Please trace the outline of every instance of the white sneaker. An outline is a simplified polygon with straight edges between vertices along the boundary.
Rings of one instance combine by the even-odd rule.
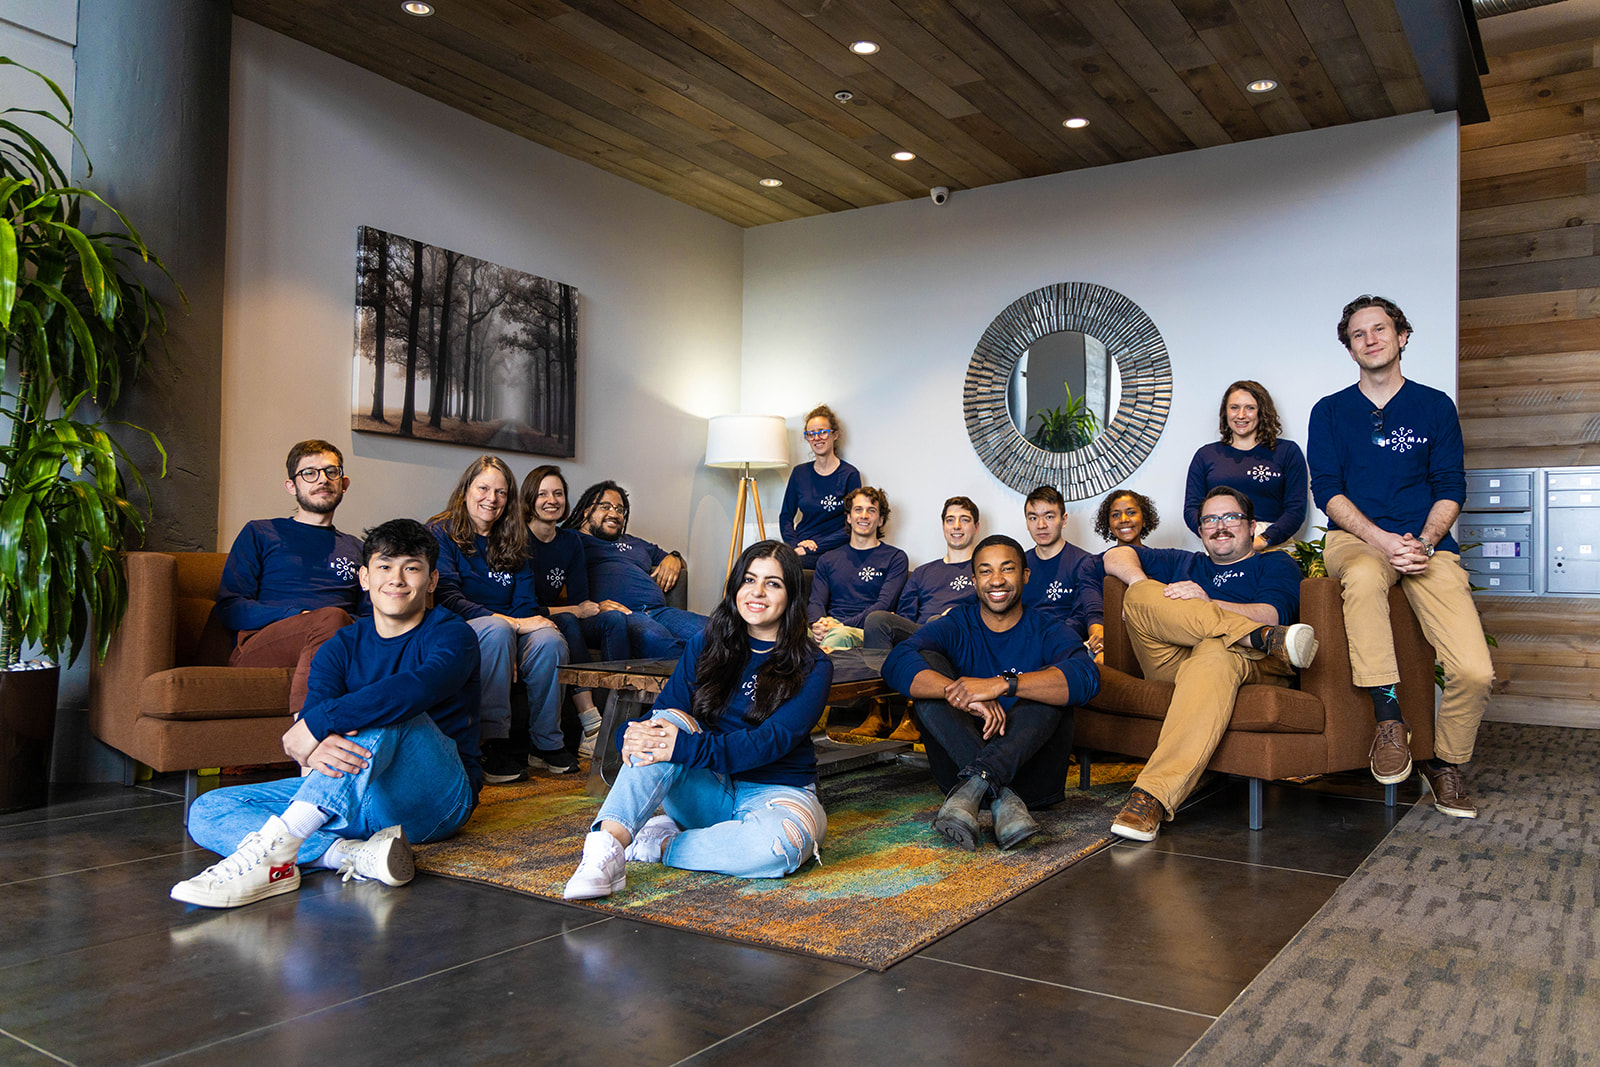
[[[681,831],[677,824],[668,816],[660,815],[649,819],[633,838],[624,853],[626,861],[660,863],[666,847]]]
[[[301,839],[291,835],[285,823],[277,816],[271,816],[261,829],[246,836],[233,854],[189,879],[174,885],[169,894],[174,900],[206,907],[229,908],[297,890],[300,885],[300,874],[295,862]]]
[[[594,755],[594,750],[602,722],[601,713],[596,709],[591,709],[579,713],[579,717],[583,735],[578,747],[578,753],[580,757],[592,759]]]
[[[564,887],[564,899],[594,899],[608,896],[624,888],[626,883],[624,847],[606,831],[590,831],[585,840],[582,858],[579,865]]]
[[[341,862],[338,869],[342,881],[359,880],[375,880],[394,887],[403,886],[413,879],[415,871],[412,848],[401,826],[396,825],[383,829],[367,840],[345,840],[338,845]]]

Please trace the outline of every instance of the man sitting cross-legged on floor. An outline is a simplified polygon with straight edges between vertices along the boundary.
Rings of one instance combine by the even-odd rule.
[[[374,614],[338,631],[321,647],[311,666],[308,698],[301,717],[284,736],[284,750],[309,772],[303,777],[213,790],[197,799],[189,812],[189,832],[196,842],[228,858],[171,888],[172,899],[209,907],[234,907],[299,888],[297,862],[398,887],[413,878],[410,840],[426,842],[448,837],[470,817],[481,784],[478,739],[478,644],[472,629],[448,608],[426,608],[426,598],[437,583],[438,542],[419,522],[398,518],[369,531],[361,551],[360,584],[370,593]]]
[[[1023,605],[1022,592],[1028,575],[1022,546],[1006,535],[992,535],[978,544],[972,561],[979,602],[955,607],[896,646],[884,664],[883,678],[912,700],[935,779],[948,796],[933,823],[933,830],[969,851],[978,847],[980,806],[992,807],[996,840],[1006,850],[1035,834],[1039,827],[1027,810],[1061,801],[1072,737],[1071,706],[1086,702],[1099,691],[1099,673],[1074,631]]]
[[[1146,842],[1156,838],[1163,818],[1170,819],[1195,786],[1228,725],[1239,687],[1250,682],[1287,685],[1295,667],[1310,666],[1318,646],[1311,626],[1293,622],[1299,610],[1300,569],[1287,554],[1253,552],[1253,508],[1248,497],[1231,487],[1217,486],[1201,502],[1199,524],[1206,553],[1127,546],[1114,547],[1103,555],[1106,573],[1127,583],[1123,613],[1134,650],[1146,678],[1176,683],[1156,747],[1111,829],[1116,835]]]

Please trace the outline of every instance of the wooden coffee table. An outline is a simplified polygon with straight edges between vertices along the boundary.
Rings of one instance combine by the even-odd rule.
[[[599,662],[560,667],[559,680],[564,684],[608,691],[586,787],[588,795],[604,798],[623,763],[613,741],[616,731],[632,720],[646,716],[677,665],[676,659]],[[831,653],[834,673],[828,696],[829,705],[846,703],[862,697],[879,696],[892,692],[879,673],[887,653],[880,650],[851,649]],[[823,734],[812,739],[817,752],[819,777],[875,763],[890,762],[913,748],[909,742],[886,740],[860,745],[834,741]]]

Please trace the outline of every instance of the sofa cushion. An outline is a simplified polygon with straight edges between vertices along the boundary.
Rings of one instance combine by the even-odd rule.
[[[204,720],[283,717],[287,728],[289,689],[294,668],[184,667],[159,672],[144,678],[139,691],[140,711],[142,715],[169,720]]]
[[[1256,732],[1321,733],[1325,727],[1325,711],[1322,702],[1313,695],[1280,686],[1261,684],[1241,686],[1229,726],[1230,731]],[[1111,667],[1100,665],[1101,689],[1088,705],[1100,711],[1120,715],[1157,720],[1164,719],[1174,692],[1174,684],[1137,678]]]

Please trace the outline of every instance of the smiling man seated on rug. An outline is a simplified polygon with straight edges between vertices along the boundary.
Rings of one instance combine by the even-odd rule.
[[[396,518],[369,531],[361,550],[360,584],[370,595],[374,613],[340,629],[321,646],[310,666],[309,694],[299,720],[282,738],[285,752],[308,771],[303,777],[213,790],[196,799],[189,813],[188,830],[197,843],[227,858],[171,888],[172,899],[208,907],[235,907],[299,889],[301,877],[297,863],[339,871],[345,879],[374,879],[395,887],[411,881],[414,869],[409,840],[434,841],[452,835],[473,812],[481,782],[478,739],[478,643],[473,630],[445,607],[427,608],[426,597],[437,586],[438,541],[420,522]]]
[[[1077,633],[1024,606],[1021,595],[1029,575],[1022,546],[1006,535],[991,535],[978,545],[971,560],[979,602],[955,607],[894,648],[884,665],[883,678],[913,701],[934,777],[948,796],[932,825],[935,831],[969,851],[978,848],[980,807],[990,805],[998,847],[1009,850],[1040,829],[1028,810],[1061,801],[1072,741],[1072,706],[1086,702],[1099,691],[1098,671]]]
[[[624,889],[628,860],[745,877],[777,878],[793,872],[817,853],[828,823],[817,795],[817,765],[811,734],[823,711],[832,678],[832,664],[811,639],[803,600],[801,559],[791,547],[770,539],[747,548],[729,575],[723,597],[700,634],[693,635],[648,720],[632,723],[618,740],[624,764],[586,837],[580,864],[563,889],[566,899],[596,899]]]

